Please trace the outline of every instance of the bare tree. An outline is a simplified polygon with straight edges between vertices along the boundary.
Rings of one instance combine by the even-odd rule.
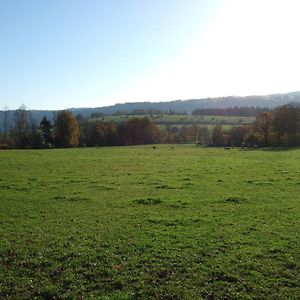
[[[260,113],[256,118],[254,125],[257,131],[262,134],[264,146],[268,146],[269,144],[269,138],[271,130],[272,122],[272,114],[268,112],[262,112],[264,113]]]
[[[290,146],[294,146],[298,144],[297,138],[300,130],[300,107],[290,104],[276,108],[274,111],[272,123],[274,132],[275,132],[277,139],[277,144],[279,145],[286,144]]]
[[[24,104],[16,111],[15,110],[14,119],[13,133],[16,146],[19,147],[24,148],[29,146],[30,140],[30,129],[31,131],[30,124],[31,119],[30,114],[30,110],[29,112]]]
[[[4,108],[4,137],[6,140],[7,136],[7,120],[8,112],[8,108],[6,105]]]

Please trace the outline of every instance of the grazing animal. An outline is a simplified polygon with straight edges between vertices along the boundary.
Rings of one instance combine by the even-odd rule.
[[[151,148],[156,149],[158,149],[154,146]]]
[[[239,146],[239,150],[242,150],[247,148],[246,144],[242,143],[240,147]]]
[[[230,147],[225,147],[224,145],[224,150],[230,150]]]

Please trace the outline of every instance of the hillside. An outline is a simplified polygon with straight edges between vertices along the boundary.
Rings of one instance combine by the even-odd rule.
[[[215,98],[180,100],[165,102],[144,102],[120,103],[110,106],[95,108],[73,108],[71,110],[77,113],[81,113],[84,115],[88,115],[93,112],[100,111],[105,114],[111,114],[119,112],[129,113],[137,109],[155,109],[165,111],[173,110],[179,112],[187,112],[189,115],[194,110],[198,108],[222,108],[238,106],[254,106],[271,108],[291,102],[300,102],[300,92],[293,92],[294,93],[268,95],[264,96],[250,96],[242,97],[234,96]]]
[[[201,108],[222,108],[238,106],[239,107],[251,106],[266,107],[271,108],[293,102],[300,102],[300,92],[291,92],[293,93],[268,95],[262,96],[250,96],[242,97],[234,96],[215,98],[180,100],[161,102],[146,102],[120,103],[111,106],[91,108],[70,108],[74,115],[81,114],[85,117],[89,116],[93,113],[101,113],[109,115],[119,112],[126,113],[130,113],[134,110],[141,109],[147,110],[149,109],[165,111],[172,110],[178,112],[184,112],[191,114],[194,109]],[[44,115],[52,121],[54,117],[54,112],[49,110],[32,110],[33,118],[36,122],[40,122],[40,121]],[[0,110],[0,130],[3,130],[4,112]],[[12,122],[14,111],[8,111],[8,123],[11,124]]]

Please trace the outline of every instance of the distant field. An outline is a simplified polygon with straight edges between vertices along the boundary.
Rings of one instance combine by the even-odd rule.
[[[194,146],[166,146],[157,145],[155,150],[150,146],[57,150],[15,151],[0,151],[0,186],[1,196],[0,219],[0,298],[21,299],[43,298],[50,299],[60,298],[141,299],[300,299],[300,250],[299,243],[300,221],[300,150],[280,151],[243,151],[212,148],[198,148]]]
[[[240,125],[251,124],[255,121],[255,117],[250,117],[228,116],[204,116],[182,115],[154,115],[150,116],[154,121],[158,125],[162,126],[169,125],[174,125],[178,126],[187,125],[197,124],[202,125],[213,126],[217,124],[223,125],[229,127],[233,125]],[[94,119],[92,120],[100,120],[106,122],[113,122],[117,123],[125,121],[133,117],[143,117],[145,116],[127,115],[122,115],[118,116],[104,116],[100,118]]]

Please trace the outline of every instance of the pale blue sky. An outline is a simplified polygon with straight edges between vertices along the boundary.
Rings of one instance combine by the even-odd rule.
[[[299,76],[294,72],[299,66],[299,46],[297,32],[299,28],[297,1],[239,0],[29,0],[0,0],[0,109],[7,105],[10,109],[18,108],[23,102],[29,109],[60,109],[74,107],[92,107],[110,105],[118,102],[139,101],[155,101],[194,98],[232,94],[240,94],[278,92],[300,89]],[[276,72],[285,74],[285,79],[278,75],[274,77]]]

